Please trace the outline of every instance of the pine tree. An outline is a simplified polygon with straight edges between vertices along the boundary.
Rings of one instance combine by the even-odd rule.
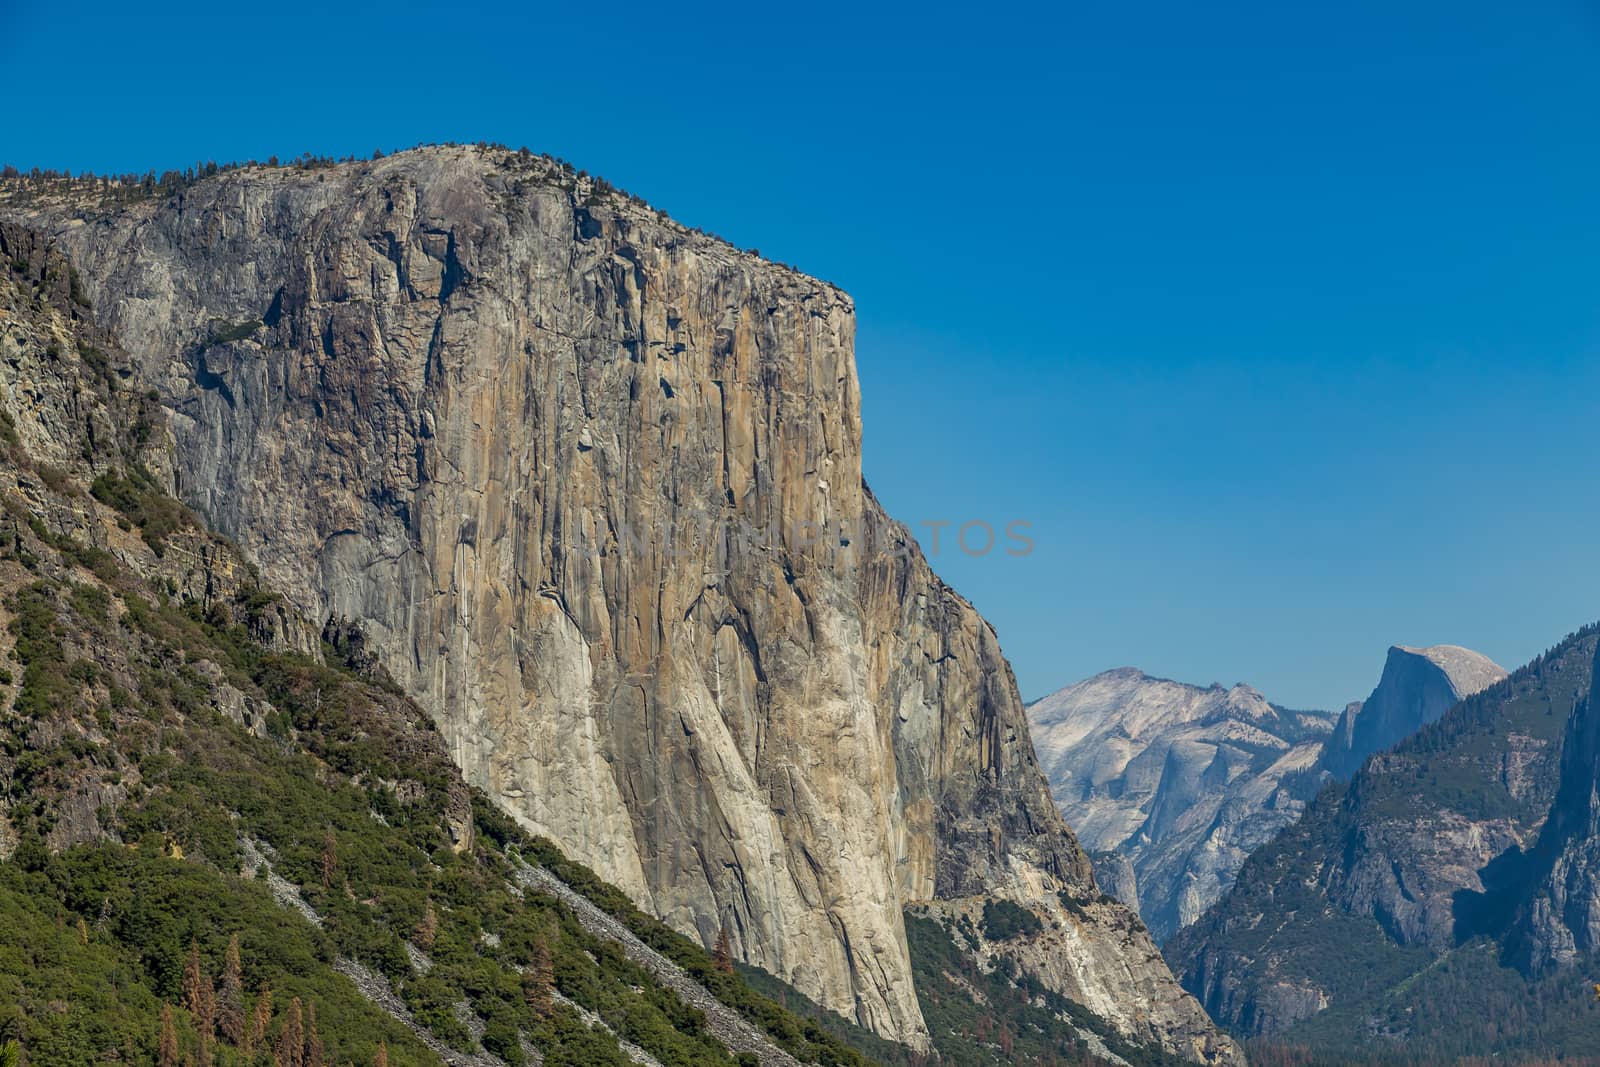
[[[533,944],[532,958],[523,978],[524,991],[527,1004],[540,1019],[547,1017],[552,1009],[553,968],[548,950],[542,937]]]
[[[414,939],[418,946],[425,950],[431,950],[437,935],[438,925],[437,915],[430,901],[425,905],[425,911],[414,932]]]
[[[307,1002],[306,1031],[304,1050],[304,1067],[325,1067],[324,1050],[317,1026],[316,1005],[315,1000]]]
[[[294,997],[291,1002],[287,1013],[285,1025],[280,1033],[276,1053],[277,1058],[284,1067],[304,1067],[305,1037],[301,999]]]
[[[324,889],[331,889],[337,870],[336,843],[335,838],[331,831],[326,834],[320,862],[321,878]]]
[[[184,969],[182,983],[183,1007],[198,1019],[203,1007],[205,980],[200,961],[197,941],[191,938],[191,945]]]
[[[379,1044],[372,1063],[372,1067],[389,1067],[389,1058],[386,1043],[380,1040]]]
[[[264,983],[257,997],[246,1047],[247,1049],[257,1047],[264,1041],[272,1016],[272,1000],[270,987]]]
[[[224,1039],[237,1046],[244,1044],[246,1033],[243,999],[242,974],[238,936],[234,935],[229,942],[217,996],[218,1027]]]
[[[713,963],[717,970],[726,974],[730,974],[734,971],[730,939],[726,923],[720,928],[713,951]]]
[[[185,965],[183,980],[184,1007],[190,1012],[199,1038],[197,1057],[199,1067],[210,1067],[210,1042],[215,1030],[215,1016],[216,1004],[213,988],[201,965],[197,942],[192,938],[189,956]]]
[[[170,1004],[164,1003],[161,1011],[159,1046],[157,1060],[158,1067],[178,1067],[179,1057],[177,1037]]]

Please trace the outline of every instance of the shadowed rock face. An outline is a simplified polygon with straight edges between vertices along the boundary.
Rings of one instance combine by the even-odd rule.
[[[1350,777],[1370,754],[1387,749],[1438,718],[1458,701],[1478,692],[1506,676],[1506,671],[1481,654],[1458,646],[1440,645],[1427,648],[1391,647],[1380,682],[1366,701],[1346,707],[1322,756],[1321,767],[1340,779]]]
[[[1279,709],[1249,686],[1203,688],[1151,677],[1133,668],[1120,668],[1072,685],[1029,706],[1028,713],[1035,746],[1056,800],[1084,846],[1095,856],[1101,885],[1136,908],[1159,941],[1194,920],[1229,887],[1248,854],[1298,815],[1314,785],[1308,773],[1332,727],[1332,714]]]
[[[685,229],[542,160],[467,147],[422,149],[378,162],[311,171],[250,169],[207,180],[170,199],[100,212],[90,201],[29,207],[76,260],[104,318],[118,330],[173,413],[181,489],[314,618],[344,617],[362,624],[373,652],[437,719],[461,768],[526,826],[549,836],[674,925],[709,942],[726,925],[736,952],[883,1034],[926,1045],[907,955],[901,909],[916,901],[958,909],[1001,895],[1038,910],[1054,938],[1033,964],[1056,989],[1102,1012],[1122,1032],[1201,1060],[1238,1060],[1119,905],[1067,910],[1056,893],[1092,896],[1090,865],[1061,820],[1038,768],[1011,673],[988,624],[932,574],[907,532],[887,518],[862,482],[852,303],[838,290]]]
[[[1528,665],[1464,700],[1409,738],[1366,759],[1348,783],[1332,783],[1308,804],[1303,816],[1250,855],[1230,891],[1197,921],[1165,944],[1166,956],[1210,1012],[1235,1034],[1305,1039],[1321,1050],[1350,1053],[1388,1027],[1412,1026],[1407,1045],[1417,1056],[1449,1039],[1449,1012],[1410,1022],[1393,1018],[1425,994],[1449,998],[1452,979],[1430,969],[1473,939],[1489,939],[1526,961],[1557,960],[1591,930],[1593,851],[1591,789],[1593,766],[1575,754],[1594,730],[1578,697],[1590,687],[1597,637],[1593,627],[1572,635]],[[1438,674],[1417,650],[1395,649],[1373,701],[1391,702],[1407,676],[1438,686]],[[1542,1052],[1556,1051],[1554,1022],[1516,1037]],[[1424,994],[1411,986],[1422,975],[1445,991]],[[1527,903],[1542,863],[1544,896]],[[1522,941],[1514,920],[1520,908]]]
[[[1529,892],[1519,911],[1511,955],[1530,973],[1541,974],[1600,952],[1600,703],[1591,684],[1590,693],[1576,708],[1567,727],[1562,754],[1560,785],[1537,844],[1527,864]]]

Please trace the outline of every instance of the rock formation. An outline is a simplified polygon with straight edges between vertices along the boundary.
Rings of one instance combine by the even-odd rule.
[[[9,206],[49,230],[75,261],[101,314],[140,360],[140,381],[172,409],[180,491],[312,619],[357,620],[386,668],[436,719],[459,766],[525,827],[548,836],[670,923],[708,943],[726,926],[737,954],[881,1033],[924,1047],[928,1040],[910,977],[902,910],[913,902],[956,911],[993,896],[1018,900],[1047,918],[1047,937],[1020,955],[1057,990],[1102,1014],[1121,1032],[1199,1060],[1238,1062],[1120,905],[1068,908],[1064,900],[1095,895],[1090,865],[1057,812],[1036,762],[1014,682],[990,626],[933,575],[909,534],[885,516],[863,482],[852,302],[838,289],[730,248],[546,159],[480,147],[438,147],[332,168],[245,168],[202,181],[164,200],[101,205],[94,190]]]
[[[541,1062],[617,1067],[662,1063],[868,1066],[857,1028],[844,1040],[757,994],[740,976],[719,976],[712,991],[693,977],[715,974],[714,963],[550,845],[522,834],[464,783],[433,723],[388,681],[351,625],[318,630],[292,612],[231,547],[164,490],[173,460],[165,410],[156,397],[132,387],[135,360],[96,322],[76,272],[36,231],[0,220],[0,663],[0,961],[5,1063],[155,1062],[157,1030],[171,1038],[162,1062],[176,1062],[171,983],[182,966],[187,994],[200,999],[218,974],[210,1027],[199,1010],[184,1013],[187,1063],[258,1064],[275,1042],[247,1034],[298,1026],[302,1000],[245,993],[291,983],[306,996],[304,1046],[277,1041],[275,1063],[373,1063],[381,1041],[397,1063],[482,1067]],[[1096,1046],[1064,1029],[1052,1047],[1072,1055]],[[416,1012],[421,1001],[454,1009]]]
[[[1505,676],[1507,671],[1475,651],[1451,645],[1439,645],[1426,648],[1391,646],[1380,682],[1366,701],[1347,706],[1325,748],[1320,766],[1339,779],[1349,778],[1369,755],[1390,747],[1434,721],[1457,702],[1488,687]]]
[[[1531,871],[1540,852],[1565,861],[1547,865],[1543,901],[1524,908],[1523,958],[1559,959],[1588,930],[1591,753],[1580,756],[1594,725],[1572,711],[1590,685],[1598,635],[1593,627],[1571,636],[1532,663],[1465,700],[1399,744],[1366,760],[1348,783],[1333,783],[1308,804],[1303,816],[1250,856],[1230,891],[1199,920],[1165,944],[1166,957],[1216,1018],[1238,1035],[1278,1035],[1346,1056],[1402,1037],[1413,1056],[1444,1059],[1469,1053],[1584,1051],[1574,1012],[1591,1019],[1593,1005],[1556,991],[1533,994],[1510,1016],[1476,998],[1491,996],[1495,1005],[1515,1004],[1526,979],[1502,967],[1502,952],[1518,945],[1513,919],[1537,879]],[[1430,675],[1415,652],[1393,652],[1373,704],[1397,674]],[[1574,749],[1563,762],[1563,738]]]
[[[1518,909],[1513,955],[1523,968],[1537,975],[1600,954],[1600,697],[1591,690],[1574,712],[1568,724],[1562,752],[1560,784],[1537,846],[1531,850],[1526,878],[1529,893]]]
[[[1228,888],[1247,855],[1300,813],[1316,781],[1309,773],[1333,724],[1331,713],[1280,709],[1249,686],[1203,688],[1151,677],[1133,668],[1120,668],[1069,686],[1028,706],[1034,744],[1056,800],[1085,848],[1095,855],[1101,885],[1136,907],[1158,941],[1193,921]],[[1131,866],[1131,881],[1109,857],[1118,855]]]

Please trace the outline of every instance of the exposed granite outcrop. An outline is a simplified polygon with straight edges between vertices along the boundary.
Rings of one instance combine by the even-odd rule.
[[[542,159],[477,147],[439,147],[323,170],[246,168],[209,179],[165,200],[100,209],[92,195],[13,207],[49,229],[75,260],[103,318],[140,358],[137,386],[155,388],[173,413],[179,489],[312,618],[359,621],[375,656],[435,716],[459,766],[524,825],[551,838],[673,924],[710,942],[725,925],[738,954],[887,1036],[927,1044],[908,964],[902,906],[1008,896],[1065,915],[1058,891],[1093,894],[1091,868],[1057,812],[1035,759],[1014,682],[989,625],[932,574],[908,533],[886,517],[862,481],[852,304],[841,291],[700,235]],[[1109,902],[1074,916],[1071,938],[1041,943],[1028,962],[1056,988],[1102,1012],[1125,1033],[1201,1060],[1237,1063],[1239,1053],[1180,989],[1125,908]]]
[[[1600,952],[1600,701],[1592,687],[1569,719],[1562,752],[1560,782],[1550,813],[1527,863],[1528,896],[1519,904],[1511,955],[1529,973],[1540,974],[1593,957]]]
[[[1084,846],[1097,856],[1121,856],[1130,866],[1126,873],[1112,867],[1110,859],[1095,860],[1101,884],[1125,902],[1135,903],[1156,938],[1162,941],[1192,921],[1225,892],[1249,853],[1298,816],[1316,783],[1310,771],[1333,724],[1330,712],[1280,709],[1248,685],[1204,688],[1147,676],[1134,668],[1119,668],[1065,688],[1029,706],[1028,713],[1035,746],[1057,802]]]
[[[1323,752],[1320,767],[1338,778],[1349,778],[1369,755],[1388,748],[1435,720],[1461,700],[1484,689],[1507,675],[1505,670],[1481,654],[1459,646],[1439,645],[1426,648],[1391,646],[1379,684],[1365,702],[1348,704]]]
[[[1569,637],[1532,663],[1464,700],[1402,743],[1367,758],[1349,782],[1328,785],[1297,820],[1250,856],[1229,892],[1197,921],[1165,944],[1167,958],[1212,1015],[1236,1034],[1303,1036],[1325,1050],[1352,1051],[1391,1025],[1410,1029],[1411,1048],[1438,1047],[1452,1036],[1439,1028],[1447,1013],[1404,1019],[1413,979],[1449,985],[1448,969],[1431,967],[1476,939],[1516,948],[1514,917],[1536,880],[1529,854],[1542,839],[1588,840],[1586,803],[1568,805],[1578,834],[1564,835],[1545,824],[1562,806],[1557,799],[1558,768],[1563,767],[1563,744],[1576,745],[1587,729],[1579,698],[1590,685],[1597,635],[1592,627]],[[1565,873],[1582,869],[1581,846],[1546,895],[1546,907],[1527,909],[1524,927],[1542,926],[1548,959],[1561,953],[1561,930],[1585,927],[1582,888],[1573,894]],[[1582,774],[1561,776],[1563,795],[1585,796]],[[1418,668],[1416,653],[1400,648],[1389,660]],[[1315,1015],[1314,1030],[1296,1029]],[[1575,921],[1545,922],[1559,913]]]

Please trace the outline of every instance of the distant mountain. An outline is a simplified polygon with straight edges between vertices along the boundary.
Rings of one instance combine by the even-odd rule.
[[[1462,699],[1483,689],[1506,676],[1506,670],[1475,651],[1451,645],[1439,645],[1426,648],[1391,647],[1380,682],[1366,701],[1347,705],[1325,749],[1319,765],[1337,778],[1349,778],[1370,754],[1390,747],[1434,721]]]
[[[1101,885],[1134,906],[1159,941],[1195,919],[1226,890],[1246,856],[1299,814],[1317,781],[1310,773],[1334,724],[1332,712],[1290,710],[1274,705],[1249,685],[1204,688],[1149,676],[1134,668],[1119,668],[1069,686],[1029,706],[1033,741],[1057,802],[1094,860]]]
[[[1331,783],[1309,804],[1303,817],[1250,857],[1226,897],[1165,945],[1169,962],[1217,1020],[1240,1037],[1269,1036],[1339,1056],[1394,1053],[1438,1061],[1466,1055],[1494,1058],[1590,1054],[1600,1046],[1600,1020],[1592,987],[1600,941],[1600,819],[1595,799],[1600,727],[1584,698],[1594,672],[1597,631],[1592,627],[1571,636],[1540,658],[1454,707],[1402,743],[1367,760],[1348,783]]]

